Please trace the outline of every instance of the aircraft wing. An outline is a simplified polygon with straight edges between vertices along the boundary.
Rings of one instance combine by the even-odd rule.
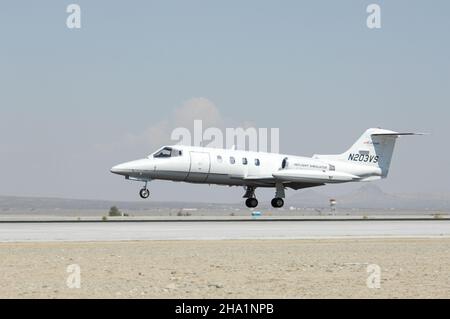
[[[324,183],[306,182],[301,182],[292,180],[288,180],[284,178],[283,179],[279,179],[273,176],[266,176],[264,177],[249,177],[244,180],[246,180],[257,183],[267,184],[269,186],[274,186],[276,182],[280,182],[284,184],[285,186],[293,189],[296,190],[300,189],[313,187],[320,186],[324,185]]]
[[[312,187],[321,186],[325,183],[317,182],[309,182],[296,180],[294,177],[291,180],[285,177],[281,178],[278,178],[273,175],[268,175],[266,176],[247,176],[244,180],[252,183],[259,184],[265,184],[268,186],[274,186],[276,182],[281,182],[287,187],[291,188],[295,190]]]
[[[289,182],[312,183],[317,183],[319,184],[337,182],[344,182],[356,180],[361,179],[358,176],[341,172],[329,171],[304,170],[290,169],[286,170],[281,170],[273,174],[276,179],[283,182]]]
[[[326,183],[340,182],[345,181],[360,180],[360,177],[353,175],[344,173],[327,171],[328,172],[310,170],[288,169],[282,169],[271,175],[263,176],[255,176],[239,177],[250,184],[266,186],[272,186],[279,182],[283,183],[287,187],[297,190],[298,189],[306,188],[324,185]]]
[[[275,180],[274,176],[270,175],[265,175],[267,176],[248,176],[244,178],[244,180],[253,181],[263,181],[261,180],[273,181],[271,182],[275,181]]]
[[[304,183],[292,182],[288,182],[290,183],[286,183],[286,186],[295,190],[306,188],[321,186],[326,185],[322,183]]]
[[[265,176],[248,176],[242,179],[245,181],[249,183],[250,184],[262,184],[266,186],[272,186],[275,184],[276,180],[272,175],[269,175]]]

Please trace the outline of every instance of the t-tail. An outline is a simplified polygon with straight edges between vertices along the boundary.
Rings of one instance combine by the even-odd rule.
[[[366,167],[377,168],[381,173],[378,178],[386,178],[389,172],[389,169],[396,141],[399,136],[412,135],[424,135],[424,133],[398,132],[377,128],[370,128],[364,132],[360,138],[344,153],[336,155],[314,155],[314,158],[331,161],[342,162],[350,164],[358,164]],[[372,180],[369,176],[366,180]]]

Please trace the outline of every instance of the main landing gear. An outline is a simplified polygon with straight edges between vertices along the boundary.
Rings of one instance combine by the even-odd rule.
[[[245,203],[248,208],[254,208],[258,206],[258,200],[255,198],[248,198]]]
[[[284,206],[284,200],[281,198],[274,198],[273,200],[272,198],[271,205],[275,208],[280,208]]]
[[[277,183],[276,186],[276,192],[275,197],[276,198],[272,199],[271,204],[274,208],[280,208],[284,206],[284,202],[283,198],[285,198],[285,196],[284,185],[281,183]]]
[[[245,203],[248,208],[254,208],[258,206],[258,201],[255,196],[255,187],[251,186],[247,186],[246,188],[246,192],[243,197],[247,199]]]
[[[284,184],[280,183],[276,183],[276,191],[275,198],[271,200],[271,205],[275,208],[280,208],[284,206],[284,202],[283,198],[285,198]],[[247,198],[245,202],[246,206],[249,208],[254,208],[258,206],[258,200],[256,199],[255,192],[255,187],[253,186],[246,186],[246,191],[243,197]]]
[[[147,188],[147,182],[145,182],[145,184],[143,188],[139,191],[139,194],[142,199],[147,199],[149,197],[150,193],[148,189]]]

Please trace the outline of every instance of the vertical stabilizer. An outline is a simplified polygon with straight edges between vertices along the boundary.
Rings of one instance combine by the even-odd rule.
[[[314,155],[314,158],[323,159],[346,161],[357,164],[381,168],[382,173],[381,176],[385,178],[388,174],[393,152],[395,147],[396,139],[402,135],[423,135],[420,133],[401,133],[383,129],[375,128],[370,128],[364,132],[360,138],[344,153],[336,155]]]

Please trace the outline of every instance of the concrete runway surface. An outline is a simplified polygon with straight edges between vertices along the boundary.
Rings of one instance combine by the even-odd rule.
[[[116,241],[139,240],[211,240],[234,239],[308,239],[357,237],[361,238],[382,237],[429,237],[450,236],[450,220],[430,220],[428,221],[279,221],[215,222],[127,222],[59,223],[0,223],[0,242],[67,241]]]

